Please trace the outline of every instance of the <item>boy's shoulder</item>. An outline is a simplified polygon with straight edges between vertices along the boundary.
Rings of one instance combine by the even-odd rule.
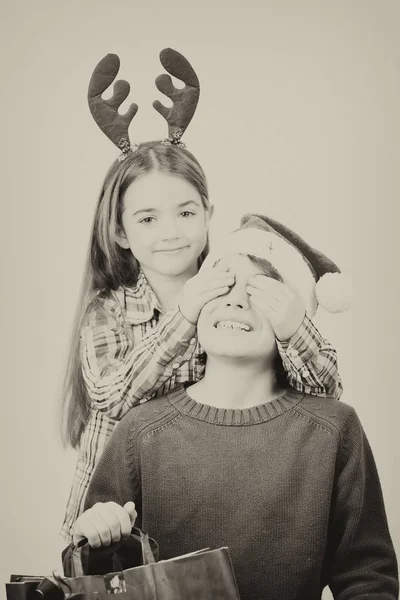
[[[127,436],[133,432],[136,436],[140,436],[144,434],[155,430],[167,424],[176,417],[178,413],[172,404],[168,401],[168,394],[151,399],[130,409],[130,410],[120,422],[117,427],[120,431],[124,431]]]
[[[359,422],[358,416],[354,407],[342,401],[329,397],[321,397],[305,395],[301,402],[296,405],[296,409],[315,423],[325,427],[332,431],[342,431],[347,428],[350,424]]]

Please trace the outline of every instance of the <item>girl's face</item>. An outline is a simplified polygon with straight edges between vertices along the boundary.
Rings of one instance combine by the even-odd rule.
[[[187,181],[175,175],[155,171],[140,177],[131,184],[125,192],[122,219],[123,231],[119,235],[117,241],[121,247],[130,249],[142,268],[159,274],[175,276],[187,273],[191,275],[197,270],[197,260],[206,245],[209,220],[209,211],[205,211],[199,191]]]
[[[257,307],[251,304],[246,288],[249,278],[257,274],[264,274],[260,268],[254,265],[247,256],[235,254],[222,260],[235,275],[235,283],[230,289],[228,293],[213,300],[206,304],[200,314],[198,322],[198,337],[200,343],[208,355],[233,358],[250,359],[254,364],[257,360],[262,364],[268,364],[275,358],[277,351],[274,331],[269,321]]]

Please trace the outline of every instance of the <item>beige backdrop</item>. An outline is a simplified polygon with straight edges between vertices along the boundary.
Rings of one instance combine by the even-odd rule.
[[[58,535],[76,456],[61,449],[56,436],[55,409],[93,212],[101,180],[116,152],[91,119],[86,103],[86,88],[93,66],[109,51],[121,55],[121,75],[132,83],[131,100],[139,103],[139,112],[131,127],[131,138],[138,141],[165,136],[165,123],[150,105],[159,96],[153,80],[161,72],[157,52],[169,45],[185,54],[196,68],[203,86],[199,110],[185,137],[189,148],[197,155],[207,172],[215,211],[213,236],[236,225],[240,214],[251,209],[265,212],[293,227],[352,274],[357,294],[349,314],[340,316],[318,315],[318,325],[338,348],[345,391],[344,400],[356,407],[372,444],[380,473],[394,542],[400,550],[399,482],[398,313],[398,199],[399,195],[400,5],[396,0],[301,0],[194,1],[52,0],[3,0],[2,5],[2,185],[1,236],[2,292],[1,296],[2,470],[0,586],[11,572],[46,573],[59,566],[59,552],[63,545]]]

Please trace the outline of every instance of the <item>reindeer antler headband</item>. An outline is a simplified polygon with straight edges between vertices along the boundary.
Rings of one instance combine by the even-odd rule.
[[[122,152],[120,160],[124,159],[128,154],[138,148],[137,144],[131,145],[128,129],[131,122],[138,110],[137,104],[131,104],[126,114],[120,114],[118,110],[123,101],[127,98],[130,91],[130,84],[124,80],[119,80],[114,83],[113,96],[105,101],[101,96],[106,89],[113,83],[118,73],[120,65],[119,57],[114,54],[108,54],[96,66],[91,77],[88,90],[88,101],[90,110],[94,119],[101,130]],[[160,58],[161,64],[170,75],[162,74],[155,81],[157,89],[173,101],[172,107],[167,107],[157,100],[153,102],[153,106],[166,120],[168,124],[168,137],[161,143],[178,145],[184,148],[185,146],[181,140],[183,134],[187,128],[196,110],[200,92],[199,81],[195,72],[185,57],[170,47],[161,51]],[[174,87],[170,74],[185,83],[185,87],[181,89]]]

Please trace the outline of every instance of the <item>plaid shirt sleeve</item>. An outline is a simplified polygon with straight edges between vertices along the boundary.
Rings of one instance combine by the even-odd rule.
[[[135,344],[125,327],[119,303],[112,299],[106,299],[101,309],[96,308],[90,313],[88,321],[82,332],[81,341],[82,369],[89,396],[97,409],[118,420],[127,413],[130,408],[155,392],[172,376],[178,366],[191,359],[196,347],[196,327],[185,319],[179,309],[166,313],[155,326],[151,327],[139,343]]]
[[[317,328],[306,315],[298,331],[286,342],[277,341],[278,350],[283,362],[284,367],[288,375],[289,384],[296,390],[312,395],[324,397],[328,396],[339,400],[343,390],[342,384],[338,369],[337,353],[329,341],[323,338]]]

